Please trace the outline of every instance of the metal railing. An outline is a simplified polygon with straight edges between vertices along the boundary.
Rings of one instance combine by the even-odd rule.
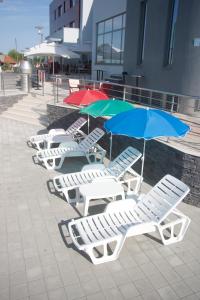
[[[127,85],[120,84],[109,81],[98,81],[86,79],[80,79],[79,87],[89,89],[99,89],[107,94],[111,98],[115,98],[120,99],[123,101],[127,101],[136,105],[149,106],[147,107],[158,108],[174,113],[174,112],[183,114],[188,115],[200,115],[200,96],[196,96],[177,94],[169,92],[162,91]],[[53,86],[54,104],[60,104],[64,101],[62,100],[69,95],[68,76],[55,75],[51,78]]]

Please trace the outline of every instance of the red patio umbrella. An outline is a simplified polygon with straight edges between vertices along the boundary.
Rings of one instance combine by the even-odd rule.
[[[80,106],[85,106],[90,104],[98,100],[107,100],[108,98],[108,97],[104,92],[97,90],[79,90],[81,91],[71,93],[70,95],[63,100],[64,103],[69,104]]]

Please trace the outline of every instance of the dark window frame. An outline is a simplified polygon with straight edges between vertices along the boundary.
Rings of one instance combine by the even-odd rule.
[[[147,0],[142,0],[140,3],[140,10],[139,27],[138,44],[138,51],[137,60],[137,64],[140,65],[143,63],[144,59],[144,52],[145,46],[146,32],[147,14]]]
[[[164,63],[165,67],[170,66],[173,64],[174,52],[175,43],[176,27],[178,16],[179,5],[180,1],[178,0],[169,0],[169,6],[168,19],[167,30],[166,49]]]

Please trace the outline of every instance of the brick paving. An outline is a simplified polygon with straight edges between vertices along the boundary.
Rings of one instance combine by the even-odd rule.
[[[0,167],[1,171],[0,186],[0,300],[52,300],[79,299],[86,300],[119,299],[152,300],[161,299],[165,300],[182,299],[186,300],[200,299],[200,237],[199,233],[200,219],[200,209],[183,203],[178,207],[193,220],[183,242],[168,246],[164,246],[154,237],[144,235],[127,239],[118,260],[102,265],[94,266],[88,258],[74,248],[68,236],[67,223],[70,219],[78,217],[81,206],[76,210],[65,202],[62,198],[54,194],[47,183],[52,178],[59,172],[48,171],[39,165],[35,165],[32,159],[35,150],[26,145],[27,137],[40,131],[40,127],[0,117],[0,150],[1,156]],[[60,172],[69,172],[79,170],[86,160],[68,159]],[[93,211],[100,211],[102,207],[93,202]],[[150,187],[144,185],[145,191]]]

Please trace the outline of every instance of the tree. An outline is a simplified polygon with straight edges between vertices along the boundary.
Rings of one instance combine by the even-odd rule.
[[[8,54],[8,55],[14,59],[15,61],[19,61],[23,59],[23,54],[19,52],[14,49],[13,49],[9,51]]]

